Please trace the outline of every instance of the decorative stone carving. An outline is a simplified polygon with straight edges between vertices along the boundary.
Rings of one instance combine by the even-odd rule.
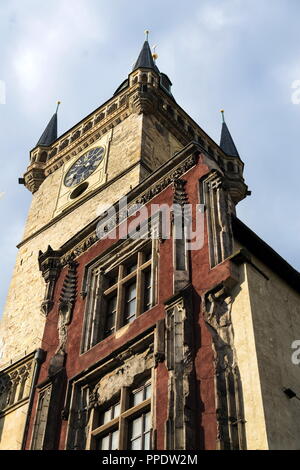
[[[69,269],[64,281],[60,298],[59,309],[59,321],[58,325],[59,335],[59,346],[57,351],[64,351],[67,338],[67,327],[71,322],[72,316],[72,312],[76,296],[77,278],[76,270],[77,270],[78,263],[72,260],[69,264]]]
[[[169,372],[168,395],[168,417],[166,431],[166,449],[171,450],[187,450],[196,449],[194,428],[195,410],[195,392],[194,387],[195,379],[194,375],[193,326],[193,311],[191,303],[191,290],[187,289],[172,299],[166,306],[166,365]]]
[[[178,204],[182,206],[183,206],[188,203],[188,198],[185,190],[186,180],[178,178],[176,181],[175,179],[173,184],[174,196],[174,203]]]
[[[232,254],[233,244],[233,239],[231,225],[231,211],[230,197],[227,190],[227,186],[221,174],[214,170],[204,181],[205,200],[207,211],[207,217],[209,238],[210,262],[212,267],[222,262]]]
[[[175,294],[188,285],[189,283],[188,255],[186,247],[186,239],[189,228],[192,221],[191,219],[190,208],[188,205],[188,197],[185,189],[186,181],[178,177],[173,183],[174,199],[172,225],[173,223],[173,233],[174,253],[173,262],[174,264],[173,269],[174,273],[173,278],[174,292]]]
[[[101,405],[120,392],[121,387],[127,387],[132,385],[137,377],[143,374],[154,366],[153,347],[150,346],[144,351],[140,353],[135,353],[128,354],[126,350],[126,355],[118,357],[122,364],[111,372],[102,377],[90,392],[90,407],[93,407]]]
[[[26,188],[31,192],[34,193],[37,191],[44,180],[46,176],[45,177],[45,172],[44,168],[45,164],[43,163],[36,162],[31,165],[25,175],[24,174],[25,184]]]
[[[220,285],[205,295],[204,309],[205,319],[212,336],[213,343],[215,370],[215,397],[216,403],[218,432],[217,437],[217,449],[240,450],[245,449],[245,441],[244,417],[241,382],[234,345],[234,335],[231,317],[231,306],[232,300],[230,294],[224,285]]]
[[[30,385],[33,362],[32,356],[28,361],[16,367],[8,368],[7,371],[0,374],[0,413],[10,407],[16,404],[29,396]]]
[[[69,269],[64,281],[59,302],[58,336],[59,338],[59,344],[55,354],[51,359],[48,372],[50,377],[56,374],[64,367],[65,357],[66,353],[65,348],[67,340],[68,326],[71,322],[73,308],[76,296],[77,278],[76,271],[78,263],[74,261],[69,263]]]
[[[132,97],[130,101],[130,109],[133,113],[142,114],[149,114],[154,112],[157,107],[157,100],[156,96],[152,93],[151,92],[147,92],[137,91]]]
[[[54,291],[56,280],[60,271],[60,255],[59,251],[54,251],[49,244],[46,252],[42,253],[40,250],[39,255],[39,267],[44,279],[46,283],[46,289],[44,299],[41,305],[41,311],[46,317],[51,310],[54,304],[53,299]]]

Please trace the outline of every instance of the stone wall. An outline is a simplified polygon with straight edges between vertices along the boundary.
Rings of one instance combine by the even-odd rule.
[[[294,365],[291,360],[292,352],[291,345],[294,340],[300,339],[300,300],[299,295],[271,270],[257,259],[252,257],[253,265],[245,264],[241,266],[241,285],[232,306],[232,315],[235,334],[235,345],[239,363],[243,388],[248,449],[300,449],[300,410],[299,401],[295,399],[289,400],[283,392],[283,388],[290,388],[299,394],[300,388],[299,366]]]

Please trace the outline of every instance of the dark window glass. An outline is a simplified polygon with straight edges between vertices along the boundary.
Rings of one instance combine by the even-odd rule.
[[[117,295],[114,295],[114,296],[108,299],[107,301],[106,320],[104,332],[104,337],[106,337],[114,333],[115,329],[116,315]]]
[[[144,299],[143,310],[146,311],[150,309],[152,307],[151,302],[151,290],[152,292],[151,285],[151,271],[152,270],[148,269],[143,273],[144,279]]]
[[[150,445],[151,423],[151,413],[145,413],[134,419],[129,423],[129,450],[150,450]]]
[[[124,319],[124,324],[126,324],[131,322],[135,319],[136,313],[136,282],[130,284],[125,287],[125,298]]]

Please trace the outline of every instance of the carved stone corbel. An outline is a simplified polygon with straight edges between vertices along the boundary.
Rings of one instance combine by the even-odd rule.
[[[130,101],[130,110],[135,113],[140,114],[149,114],[154,112],[157,107],[157,99],[155,95],[149,91],[147,92],[137,91],[132,97]]]
[[[51,310],[54,304],[53,299],[54,291],[56,280],[61,269],[60,262],[60,255],[59,251],[54,251],[49,244],[48,249],[44,253],[40,250],[38,259],[39,263],[39,267],[43,277],[46,283],[46,287],[44,299],[41,305],[41,311],[43,315],[47,316]]]

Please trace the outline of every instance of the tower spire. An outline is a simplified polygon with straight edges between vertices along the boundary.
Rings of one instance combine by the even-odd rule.
[[[221,110],[222,118],[222,126],[220,144],[220,148],[228,155],[234,157],[240,158],[239,154],[235,145],[232,137],[225,121],[224,112],[224,110]]]
[[[39,146],[45,146],[47,147],[51,145],[57,138],[57,114],[60,103],[58,100],[56,110],[45,129],[36,145]]]
[[[132,71],[134,71],[139,68],[147,68],[154,69],[155,71],[159,73],[159,71],[154,61],[153,57],[148,40],[149,34],[149,30],[145,30],[145,33],[146,37],[142,48],[137,60],[134,65]]]

